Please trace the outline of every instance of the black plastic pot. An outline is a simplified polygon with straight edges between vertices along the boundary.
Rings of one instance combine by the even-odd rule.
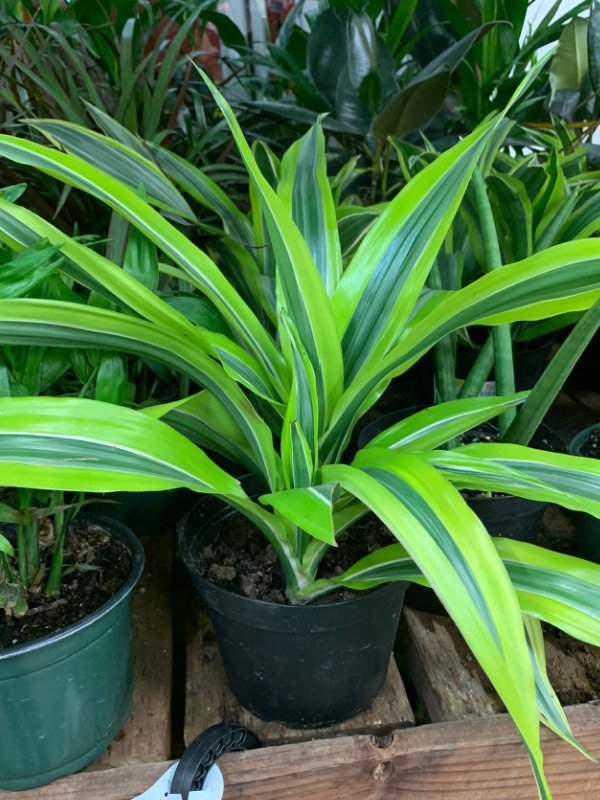
[[[173,530],[173,523],[197,501],[197,493],[184,488],[162,491],[134,492],[112,492],[98,495],[98,502],[91,503],[85,507],[88,514],[97,514],[114,519],[128,526],[138,535],[142,535]],[[105,500],[111,502],[101,502]]]
[[[540,377],[550,357],[555,341],[555,337],[549,335],[530,342],[515,343],[513,347],[515,391],[525,391],[533,388]],[[463,378],[467,375],[475,362],[477,355],[476,351],[460,344],[457,348],[457,375]],[[493,367],[488,380],[495,381]]]
[[[592,515],[581,512],[577,512],[576,517],[576,523],[578,547],[578,555],[586,559],[595,563],[600,563],[600,520]],[[573,438],[569,445],[569,453],[573,455],[582,455],[582,451],[592,432],[596,432],[600,431],[600,424],[594,424],[580,432]]]
[[[136,536],[122,524],[106,518],[98,517],[93,520],[126,546],[131,556],[132,568],[128,579],[113,597],[93,613],[55,634],[30,643],[0,650],[0,789],[19,790],[40,786],[60,777],[80,770],[102,754],[130,716],[133,680],[131,653],[131,593],[142,572],[144,559],[142,546]]]
[[[384,682],[393,645],[406,584],[391,583],[350,600],[313,605],[293,606],[252,600],[217,587],[199,575],[195,565],[203,548],[218,537],[220,525],[235,512],[212,497],[205,497],[184,517],[179,527],[179,547],[196,588],[207,604],[230,687],[241,704],[261,719],[281,722],[291,727],[308,728],[335,724],[353,716],[371,704]]]
[[[491,536],[508,538],[530,543],[535,542],[547,503],[527,499],[510,495],[490,496],[467,496],[465,500],[469,506],[477,515]],[[410,586],[406,595],[406,605],[431,613],[445,613],[444,609],[432,590],[415,584]],[[374,437],[395,423],[419,411],[420,407],[404,409],[384,416],[365,427],[359,436],[359,447],[363,447]],[[558,435],[545,425],[541,425],[531,441],[531,446],[539,449],[560,452],[565,452],[564,444]],[[491,424],[487,423],[479,427],[485,431],[495,430]]]

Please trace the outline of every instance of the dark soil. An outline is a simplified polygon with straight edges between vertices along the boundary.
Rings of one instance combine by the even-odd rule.
[[[600,648],[574,639],[563,632],[550,626],[544,626],[544,637],[548,675],[562,705],[574,705],[600,699]]]
[[[472,429],[462,434],[460,438],[461,445],[465,445],[477,443],[499,443],[499,437],[498,432],[492,425],[486,425]],[[530,444],[531,447],[548,452],[564,452],[565,450],[558,437],[553,434],[552,437],[545,435],[542,428],[534,436]],[[489,492],[465,489],[460,492],[466,497],[482,497],[489,496]],[[493,492],[491,496],[498,497],[504,497],[508,495],[504,493]]]
[[[600,429],[595,429],[591,431],[586,440],[580,447],[577,453],[577,455],[598,459],[600,458]]]
[[[99,526],[76,520],[71,526],[65,538],[63,570],[64,575],[60,597],[47,597],[44,593],[42,584],[32,588],[27,596],[28,610],[24,617],[18,618],[0,610],[0,649],[32,641],[57,632],[88,615],[109,600],[125,582],[131,570],[131,559],[125,546],[111,538],[107,531]],[[40,543],[40,557],[47,574],[51,562],[53,546],[53,538],[51,529],[46,529]]]
[[[285,580],[283,570],[272,547],[267,543],[263,534],[249,521],[240,514],[234,514],[222,523],[217,540],[203,549],[195,566],[201,576],[221,588],[253,599],[284,604],[288,602],[285,596]],[[341,574],[361,558],[374,550],[397,541],[375,516],[369,514],[338,538],[339,547],[329,549],[321,563],[317,578],[330,577]],[[353,590],[341,589],[340,591],[323,597],[316,602],[335,602],[357,596]]]

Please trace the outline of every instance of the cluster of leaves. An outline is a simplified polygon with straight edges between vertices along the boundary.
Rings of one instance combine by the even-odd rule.
[[[118,3],[100,26],[84,18],[91,6],[77,0],[68,7],[42,2],[40,24],[10,21],[25,38],[38,29],[57,64],[56,89],[20,60],[13,96],[30,103],[36,86],[44,102],[79,103],[77,82],[64,72],[63,58],[82,57],[63,27],[71,22],[111,80],[88,86],[81,59],[75,73],[90,97],[69,119],[37,119],[34,140],[0,135],[0,155],[17,169],[34,170],[82,192],[103,209],[101,237],[81,238],[35,213],[15,188],[0,197],[0,230],[4,283],[0,282],[0,479],[30,491],[136,491],[182,487],[219,495],[260,527],[281,561],[291,602],[306,602],[344,585],[363,588],[402,578],[433,586],[514,717],[528,748],[541,797],[551,797],[542,771],[539,720],[574,744],[565,716],[546,680],[540,619],[600,645],[600,567],[519,543],[492,540],[460,494],[463,489],[501,491],[600,515],[600,467],[593,461],[501,443],[452,448],[448,443],[472,426],[519,407],[524,395],[455,398],[396,423],[354,455],[348,447],[354,428],[390,384],[429,351],[477,324],[511,335],[519,325],[562,315],[598,315],[600,243],[585,238],[600,217],[594,178],[568,128],[529,137],[538,149],[524,161],[504,152],[512,127],[500,113],[442,154],[401,140],[445,104],[449,89],[467,94],[475,84],[481,97],[461,118],[467,127],[502,102],[499,81],[517,79],[532,61],[489,4],[443,3],[457,33],[422,65],[417,54],[426,37],[410,29],[423,2],[330,3],[305,33],[296,23],[302,6],[288,17],[267,57],[248,59],[250,94],[261,91],[259,67],[277,76],[273,96],[255,102],[254,109],[310,128],[300,139],[249,143],[231,106],[207,79],[212,101],[190,72],[185,92],[213,110],[209,136],[234,142],[250,187],[242,205],[194,161],[213,147],[203,135],[181,158],[162,109],[175,97],[169,78],[186,65],[164,40],[173,69],[156,75],[159,48],[145,55],[130,3]],[[346,528],[370,510],[388,526],[398,543],[368,556],[335,579],[319,578],[318,565]],[[365,208],[347,192],[359,167],[358,145],[378,182],[393,154],[404,188],[389,201]],[[0,538],[0,589],[36,579],[34,546],[23,536],[16,571],[9,542]],[[158,404],[130,393],[141,369],[178,378],[176,396]],[[206,450],[250,469],[266,489],[253,501]],[[510,112],[520,113],[540,86],[543,65],[537,66],[509,102]],[[328,160],[327,138],[347,146],[350,157],[336,171]],[[37,511],[24,517],[0,508],[16,525],[36,523]],[[198,7],[180,20],[181,30],[200,19]],[[173,7],[165,1],[145,8],[144,15]],[[522,28],[523,2],[510,16]],[[65,511],[55,494],[46,506]],[[59,116],[60,103],[46,113]]]
[[[252,180],[248,216],[201,171],[156,144],[138,142],[121,126],[116,140],[58,120],[36,125],[60,150],[10,136],[0,136],[0,154],[15,163],[34,166],[103,201],[140,235],[135,244],[147,269],[134,274],[20,205],[0,199],[0,238],[17,253],[43,240],[60,247],[62,275],[105,300],[103,304],[20,296],[0,301],[0,342],[29,346],[50,335],[58,347],[120,350],[161,362],[204,388],[201,392],[139,411],[81,398],[19,397],[0,398],[1,475],[26,488],[111,491],[184,487],[220,495],[260,527],[281,561],[292,602],[308,601],[343,584],[363,588],[397,578],[429,583],[439,595],[506,704],[528,746],[542,798],[550,796],[541,767],[538,717],[570,742],[574,740],[545,675],[539,618],[591,641],[600,643],[600,568],[519,543],[493,542],[460,493],[461,488],[502,491],[600,514],[600,468],[594,461],[504,444],[477,444],[449,450],[443,446],[456,435],[522,402],[523,396],[453,400],[412,416],[383,432],[353,457],[346,451],[354,426],[385,389],[443,337],[472,324],[502,325],[588,309],[598,300],[598,240],[559,244],[451,290],[427,290],[426,283],[473,177],[483,172],[509,131],[500,116],[419,170],[392,202],[372,210],[339,205],[335,182],[328,179],[324,132],[318,123],[279,159],[265,148],[251,149],[229,104],[210,86]],[[372,554],[334,580],[317,577],[318,563],[344,530],[370,509],[386,524],[399,543]],[[211,246],[215,260],[186,236],[196,216],[183,194],[213,206],[223,226]],[[159,274],[187,282],[203,300],[203,317],[188,318],[188,304],[175,308],[157,293]],[[207,456],[205,448],[246,466],[264,483],[266,493],[257,500],[247,497],[235,478]],[[351,219],[359,233],[357,245],[342,246],[341,221]]]
[[[478,194],[476,181],[468,188],[458,216],[437,258],[429,279],[431,290],[453,290],[468,285],[495,266],[519,262],[558,244],[588,238],[600,228],[600,195],[598,191],[597,173],[588,168],[588,148],[581,145],[577,134],[564,122],[554,119],[554,130],[528,132],[532,152],[525,156],[512,156],[505,150],[498,152],[481,167],[486,195]],[[494,365],[499,395],[514,392],[513,365],[507,364],[507,381],[503,384],[501,360],[511,356],[511,343],[532,340],[578,321],[580,314],[566,314],[538,323],[516,323],[511,325],[504,342],[492,342],[499,330],[491,331],[480,350],[474,365],[460,389],[458,397],[477,396]],[[442,400],[451,400],[457,392],[456,355],[457,341],[474,348],[469,330],[443,340],[435,347],[437,392]],[[399,164],[407,181],[438,157],[431,145],[421,148],[394,140]],[[530,411],[528,401],[519,414],[518,439],[514,428],[508,438],[526,444],[535,430],[533,417],[527,426],[524,421]],[[548,406],[559,387],[551,391],[546,383]],[[563,362],[563,379],[568,373]]]

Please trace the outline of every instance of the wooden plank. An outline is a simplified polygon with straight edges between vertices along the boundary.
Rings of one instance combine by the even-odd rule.
[[[405,650],[412,679],[429,719],[433,722],[449,721],[498,713],[503,711],[503,705],[470,653],[456,627],[449,617],[430,614],[406,607],[403,611],[400,641]]]
[[[506,714],[398,730],[385,738],[369,736],[339,737],[226,755],[219,762],[225,781],[224,800],[243,798],[247,800],[342,800],[401,800],[537,800],[537,794],[525,750],[512,722]],[[164,763],[124,767],[108,771],[75,775],[38,789],[19,793],[19,800],[128,800],[148,788],[170,764]],[[600,797],[600,768],[547,730],[542,730],[545,766],[554,800],[577,800]],[[600,755],[600,707],[596,704],[568,708],[567,714],[575,735],[590,752]],[[0,800],[12,800],[14,793],[0,792]]]
[[[267,723],[251,714],[236,701],[228,687],[217,645],[205,609],[199,609],[197,621],[190,633],[187,650],[185,731],[184,735],[186,746],[200,733],[211,725],[224,721],[230,723],[237,722],[254,731],[264,744],[277,744],[297,742],[315,738],[329,738],[333,736],[360,733],[371,733],[381,735],[403,726],[414,725],[414,716],[395,662],[391,659],[385,685],[373,704],[366,710],[349,720],[338,725],[312,729],[293,729],[279,723]]]
[[[108,768],[89,772],[85,771],[60,779],[44,786],[29,790],[14,792],[0,790],[0,800],[129,800],[149,788],[168,768],[174,762],[156,762],[152,763],[123,766],[112,769]]]
[[[433,723],[500,713],[504,710],[503,705],[483,671],[473,657],[453,622],[447,617],[433,615],[407,608],[402,617],[401,640],[407,654],[408,663],[414,685],[427,715]],[[561,703],[565,705],[596,700],[599,696],[598,667],[600,663],[600,648],[577,641],[554,629],[547,629],[544,638],[548,675]]]
[[[146,560],[144,572],[132,598],[134,683],[132,716],[105,754],[86,769],[93,770],[116,767],[139,762],[164,761],[171,757],[172,630],[171,595],[172,539],[169,532],[164,535],[153,534],[142,538]]]
[[[240,797],[251,800],[300,800],[309,797],[313,800],[401,800],[517,800],[537,800],[537,793],[522,743],[507,714],[400,730],[383,741],[364,736],[311,742],[296,745],[226,756],[221,764],[227,788],[224,800]],[[549,732],[542,733],[548,778],[555,800],[576,800],[600,797],[600,767],[590,762]],[[569,715],[575,734],[593,752],[600,754],[600,710],[598,706],[570,709]]]

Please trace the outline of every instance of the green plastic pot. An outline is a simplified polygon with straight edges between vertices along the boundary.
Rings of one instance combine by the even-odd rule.
[[[592,515],[581,512],[576,512],[576,522],[578,546],[578,554],[579,556],[595,563],[600,563],[600,520]],[[594,424],[576,434],[570,443],[568,450],[571,455],[581,455],[581,449],[589,437],[591,432],[600,429],[600,424]]]
[[[29,643],[0,651],[0,789],[19,790],[37,787],[83,768],[102,754],[130,716],[133,681],[131,651],[131,593],[142,572],[144,559],[143,548],[135,535],[121,523],[105,518],[94,516],[93,520],[126,546],[131,556],[132,570],[126,582],[111,599],[89,616],[55,634]]]

